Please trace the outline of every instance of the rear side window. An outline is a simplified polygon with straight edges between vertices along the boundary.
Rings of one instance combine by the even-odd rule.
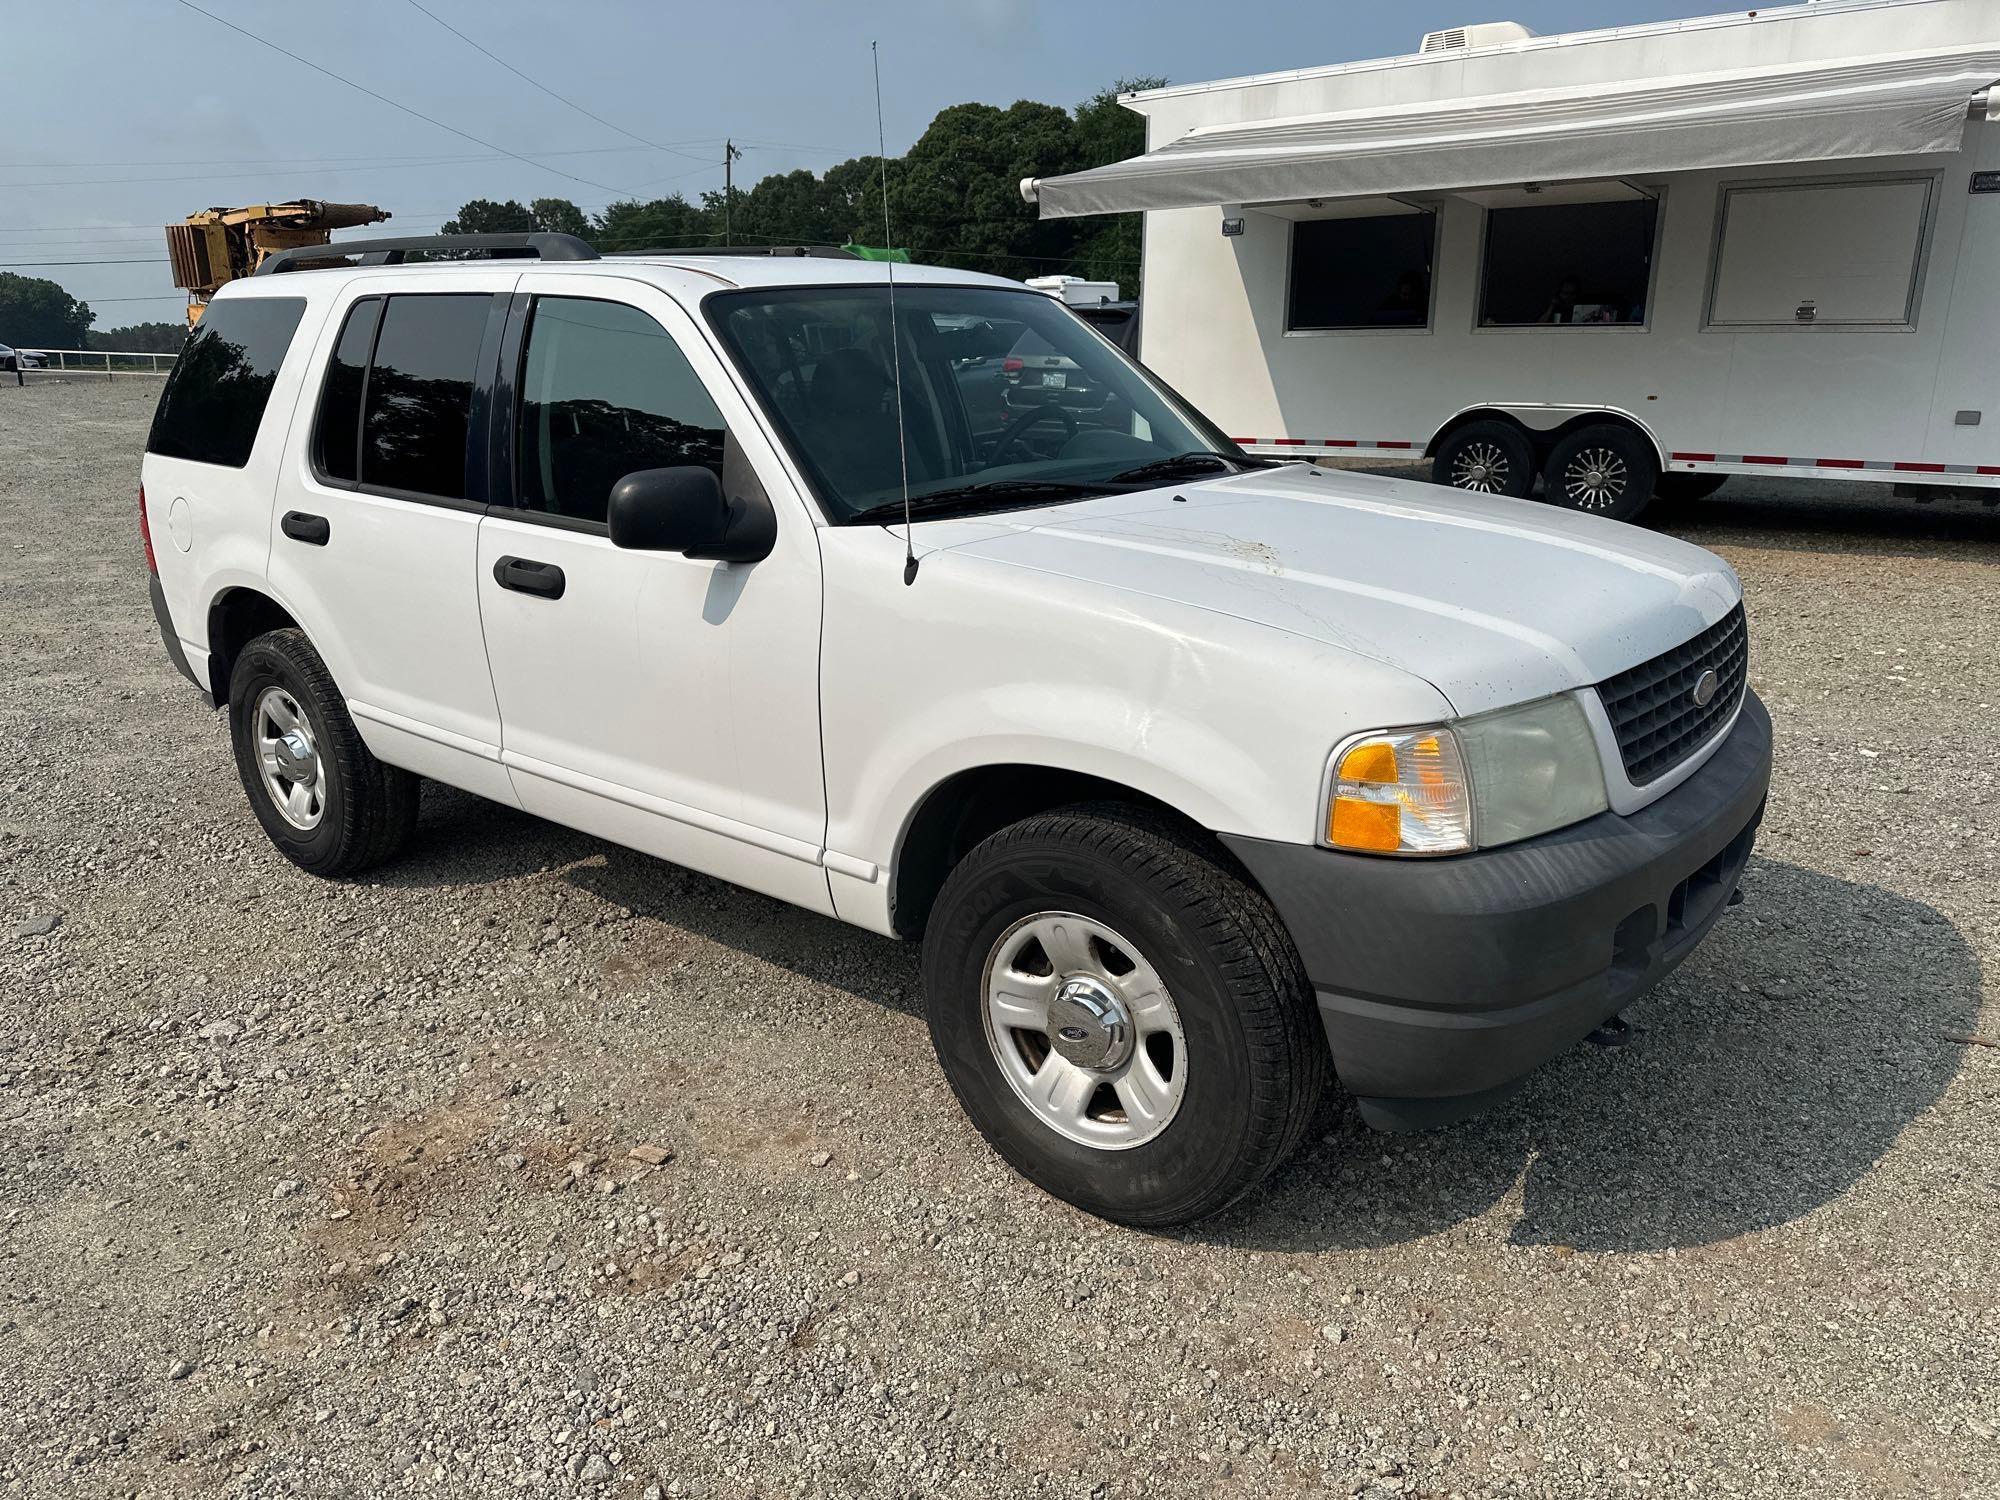
[[[450,499],[465,499],[468,428],[475,376],[492,296],[488,294],[416,294],[388,298],[365,385],[359,481],[364,485]]]
[[[160,456],[236,468],[247,465],[275,379],[307,306],[301,298],[256,297],[221,300],[210,305],[187,342],[163,390],[148,439],[147,451]]]
[[[623,476],[643,469],[698,465],[722,474],[726,433],[723,418],[701,380],[671,336],[648,314],[621,303],[543,296],[536,301],[524,359],[519,427],[519,502],[528,509],[603,524],[610,490]]]
[[[361,404],[367,370],[382,309],[381,298],[369,298],[356,302],[349,312],[328,367],[317,414],[314,437],[314,460],[322,477],[352,483],[359,479],[359,432]]]

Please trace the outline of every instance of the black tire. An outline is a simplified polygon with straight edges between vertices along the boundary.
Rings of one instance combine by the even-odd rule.
[[[383,863],[403,850],[416,825],[421,781],[415,774],[379,762],[365,746],[322,659],[302,631],[290,627],[256,637],[241,650],[232,670],[228,700],[231,738],[238,771],[254,813],[277,848],[302,869],[326,877],[351,875]],[[289,696],[309,725],[318,771],[312,782],[319,810],[310,829],[293,825],[266,784],[257,743],[258,705],[273,691]]]
[[[1658,460],[1651,445],[1630,429],[1605,423],[1581,428],[1560,439],[1551,450],[1543,474],[1546,502],[1619,521],[1632,521],[1642,513],[1653,496],[1659,476]]]
[[[1536,477],[1536,462],[1532,444],[1523,430],[1509,422],[1487,420],[1472,422],[1454,431],[1439,445],[1433,461],[1433,483],[1478,492],[1525,498],[1531,495]]]
[[[1192,834],[1134,807],[1096,803],[1033,817],[985,839],[950,872],[932,912],[924,939],[923,968],[929,1024],[942,1068],[975,1127],[1012,1167],[1046,1191],[1093,1214],[1134,1226],[1157,1227],[1196,1221],[1226,1207],[1269,1175],[1295,1149],[1326,1089],[1329,1054],[1303,967],[1273,908]],[[986,1023],[985,977],[1004,937],[1041,912],[1072,913],[1117,929],[1166,984],[1185,1040],[1185,1070],[1177,1109],[1157,1135],[1121,1150],[1072,1141],[1029,1109],[1001,1069]]]

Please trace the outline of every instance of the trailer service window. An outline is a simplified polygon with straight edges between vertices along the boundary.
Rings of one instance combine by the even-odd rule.
[[[1495,327],[1546,325],[1633,325],[1644,324],[1658,206],[1652,198],[1497,208],[1488,212],[1481,290],[1480,326]]]
[[[1423,327],[1429,326],[1435,215],[1427,211],[1364,217],[1303,220],[1293,224],[1287,319],[1288,331],[1312,331]]]

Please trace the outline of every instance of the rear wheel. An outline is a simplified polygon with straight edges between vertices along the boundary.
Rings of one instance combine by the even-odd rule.
[[[1638,517],[1652,497],[1659,474],[1657,461],[1649,444],[1629,429],[1606,424],[1583,427],[1555,443],[1544,469],[1544,499],[1556,505],[1628,522]]]
[[[256,637],[241,650],[232,670],[229,696],[231,739],[239,774],[256,816],[277,848],[302,868],[325,877],[355,874],[392,858],[406,845],[417,820],[420,778],[376,760],[362,741],[321,658],[302,631],[285,628]]]
[[[1488,420],[1469,423],[1453,432],[1440,444],[1433,461],[1433,482],[1470,491],[1524,498],[1531,494],[1536,475],[1534,449],[1523,431],[1509,422]]]
[[[924,971],[929,1021],[941,1066],[974,1125],[1015,1169],[1052,1194],[1105,1218],[1147,1227],[1187,1222],[1217,1212],[1266,1177],[1293,1150],[1325,1088],[1328,1053],[1301,964],[1269,903],[1225,869],[1192,835],[1129,807],[1095,805],[1030,818],[988,838],[956,867],[940,893],[925,936]]]

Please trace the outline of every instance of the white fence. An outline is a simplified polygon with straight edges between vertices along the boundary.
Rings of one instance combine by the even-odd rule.
[[[121,374],[163,374],[170,370],[178,354],[143,351],[64,350],[32,349],[18,352],[39,361],[39,368],[30,364],[22,368],[26,375],[87,374],[110,380]]]

